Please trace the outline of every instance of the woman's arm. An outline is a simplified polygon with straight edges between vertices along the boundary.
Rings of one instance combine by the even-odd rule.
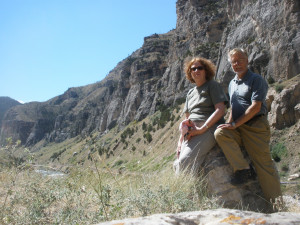
[[[196,127],[196,129],[194,130],[189,131],[189,135],[188,133],[187,138],[189,141],[191,137],[194,136],[203,134],[205,132],[218,121],[224,116],[225,112],[225,106],[224,102],[220,102],[220,103],[215,104],[215,110],[211,115],[201,127]]]
[[[225,106],[224,102],[220,102],[215,105],[215,110],[213,114],[211,114],[211,116],[207,119],[205,123],[202,127],[204,126],[205,127],[207,126],[208,128],[212,126],[217,122],[224,116],[225,112]]]
[[[233,121],[232,116],[232,110],[230,110],[229,116],[227,120],[227,123],[231,123]]]

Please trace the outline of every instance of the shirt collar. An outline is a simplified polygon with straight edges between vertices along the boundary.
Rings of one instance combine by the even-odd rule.
[[[246,73],[242,79],[239,79],[237,74],[236,76],[235,74],[234,80],[237,84],[239,81],[244,81],[248,79],[251,75],[251,71],[248,69]]]

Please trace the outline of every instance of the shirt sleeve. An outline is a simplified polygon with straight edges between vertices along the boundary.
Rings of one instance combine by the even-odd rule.
[[[253,79],[252,90],[251,101],[261,101],[261,102],[265,100],[267,94],[268,88],[268,86],[265,80],[259,75],[258,75]]]
[[[219,83],[215,81],[213,81],[210,86],[209,89],[209,90],[213,105],[216,105],[217,103],[224,102],[225,106],[227,104],[228,100],[226,95],[223,89]]]

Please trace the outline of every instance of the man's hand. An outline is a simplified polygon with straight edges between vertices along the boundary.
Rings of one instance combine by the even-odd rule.
[[[230,130],[237,128],[231,124],[233,123],[227,123],[225,124],[221,124],[216,128],[227,129],[232,129]]]

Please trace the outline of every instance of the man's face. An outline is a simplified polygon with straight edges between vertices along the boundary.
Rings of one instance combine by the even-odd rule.
[[[231,65],[235,73],[239,75],[243,75],[248,69],[248,59],[242,53],[236,52],[238,53],[233,54],[230,58]]]

